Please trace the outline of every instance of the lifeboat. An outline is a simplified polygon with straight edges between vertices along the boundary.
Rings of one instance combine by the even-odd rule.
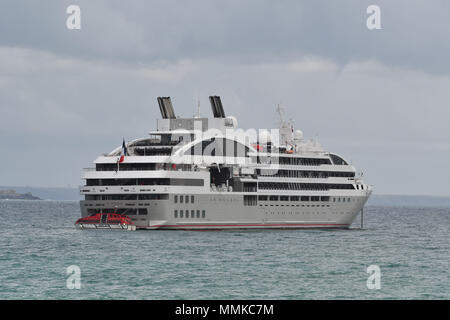
[[[81,218],[76,221],[75,226],[80,229],[114,229],[129,230],[133,231],[136,230],[136,227],[128,216],[122,214],[112,213],[98,213],[90,216]]]

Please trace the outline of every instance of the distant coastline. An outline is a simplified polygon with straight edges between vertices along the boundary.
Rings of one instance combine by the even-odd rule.
[[[31,192],[23,193],[18,193],[14,190],[12,189],[8,189],[10,190],[0,190],[0,200],[43,200],[38,197],[34,196],[33,196]]]
[[[81,196],[80,196],[78,188],[74,188],[66,187],[67,188],[59,187],[55,187],[51,188],[43,187],[19,186],[0,186],[0,191],[14,190],[18,193],[26,194],[24,193],[30,193],[34,196],[38,197],[43,200],[69,201],[77,201],[81,200]]]
[[[450,194],[448,197],[442,196],[408,195],[394,195],[372,194],[367,203],[367,206],[401,207],[450,207]],[[62,187],[58,188],[58,187],[49,188],[45,187],[10,186],[0,186],[0,193],[4,194],[4,191],[13,190],[19,194],[32,194],[33,197],[37,197],[44,200],[67,201],[78,201],[82,199],[78,188]],[[5,198],[4,196],[0,196],[0,200]]]

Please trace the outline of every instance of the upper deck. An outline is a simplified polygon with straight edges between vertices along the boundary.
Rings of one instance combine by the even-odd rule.
[[[155,186],[142,188],[145,192],[166,190],[180,192],[185,188],[205,192],[221,190],[236,192],[254,192],[261,191],[284,192],[302,192],[321,194],[333,194],[332,190],[343,192],[358,190],[363,183],[355,168],[347,161],[337,154],[326,152],[317,141],[304,140],[302,131],[294,129],[293,123],[284,121],[283,111],[278,107],[280,118],[279,128],[270,130],[239,130],[236,118],[226,115],[219,97],[213,95],[210,100],[214,118],[201,117],[181,118],[175,116],[170,98],[158,98],[162,119],[157,120],[157,130],[148,132],[150,136],[133,140],[95,159],[95,167],[84,170],[83,177],[86,181],[85,191],[115,193],[126,189],[141,190],[138,186]]]

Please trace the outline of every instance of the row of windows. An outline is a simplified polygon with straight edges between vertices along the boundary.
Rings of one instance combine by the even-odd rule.
[[[333,198],[333,202],[350,202],[351,200],[351,198],[337,197],[339,198]]]
[[[204,186],[204,179],[194,179],[164,178],[145,178],[143,179],[87,179],[86,184],[88,186],[117,186],[140,185],[162,185],[185,186]]]
[[[190,164],[182,164],[160,163],[123,163],[118,166],[117,164],[96,164],[96,171],[117,171],[118,169],[121,171],[144,171],[165,170],[173,170],[192,171],[193,166]]]
[[[332,163],[336,165],[347,165],[347,162],[339,156],[330,153],[331,160],[327,158],[310,158],[288,157],[284,157],[280,156],[278,159],[278,164],[289,165],[303,165],[308,166],[331,165]],[[268,163],[267,161],[269,158],[261,156],[258,156],[257,163]],[[270,161],[273,163],[276,159],[270,157]]]
[[[195,198],[194,195],[188,196],[190,195],[174,195],[174,203],[178,203],[179,200],[179,203],[193,203],[195,202]]]
[[[269,211],[271,212],[266,211],[265,213],[274,215],[275,214],[280,215],[290,214],[288,215],[299,214],[305,215],[318,214],[339,214],[343,215],[344,214],[351,214],[351,212],[323,212],[314,211],[316,212],[292,211],[281,211],[283,212],[275,211]]]
[[[167,200],[169,196],[168,194],[120,194],[108,195],[102,194],[104,195],[87,195],[85,196],[85,200],[91,200],[95,201],[106,200]]]
[[[161,147],[154,148],[156,147],[136,147],[132,148],[133,152],[134,155],[141,156],[160,156],[171,155],[172,153],[173,147],[165,147],[161,146]]]
[[[88,209],[88,214],[93,215],[91,214],[106,213],[112,213],[130,215],[147,215],[148,213],[147,209],[114,209],[111,208],[107,209]]]
[[[144,140],[137,141],[130,143],[127,147],[129,148],[133,147],[166,146],[174,146],[178,144],[183,140],[181,135],[180,137],[170,134],[165,134],[163,135],[154,136],[154,138],[142,139]]]
[[[199,217],[204,218],[206,217],[206,213],[205,210],[201,210],[201,217],[200,214],[200,210],[174,210],[174,218],[201,218]]]
[[[354,189],[354,186],[351,184],[337,184],[315,183],[298,183],[276,182],[259,182],[259,189],[280,190],[319,190],[324,191],[332,189]]]
[[[331,164],[331,163],[330,159],[314,158],[309,158],[289,157],[279,157],[277,162],[281,165],[296,165],[315,166]],[[259,164],[260,163],[267,163],[267,159],[264,157],[259,156],[257,160]],[[271,156],[270,160],[272,163],[276,163],[277,159],[272,157]]]
[[[264,201],[326,201],[326,202],[330,201],[330,197],[328,196],[284,196],[270,195],[272,196],[264,195],[259,195],[257,200]]]
[[[341,172],[319,171],[313,171],[291,170],[265,169],[257,169],[257,174],[265,176],[283,177],[302,178],[317,178],[340,177],[348,177],[350,178],[355,176],[355,172]]]
[[[295,207],[330,207],[330,205],[308,205],[290,204],[260,204],[260,206],[271,207],[280,207],[278,206],[285,207],[283,206],[290,207],[288,206]]]
[[[115,163],[112,163],[108,164],[96,164],[96,171],[117,171],[119,167],[120,172],[121,171],[138,170],[155,170],[155,163],[122,163],[118,166],[119,165]]]

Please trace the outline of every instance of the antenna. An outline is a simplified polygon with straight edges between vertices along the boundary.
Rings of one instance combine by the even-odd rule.
[[[281,123],[284,123],[284,113],[283,109],[280,104],[277,104],[276,110],[279,115]]]
[[[278,103],[276,110],[279,115],[280,119],[279,127],[282,128],[288,128],[290,127],[290,123],[286,122],[285,119],[284,108],[279,104]]]
[[[197,108],[197,117],[200,118],[200,99],[198,99],[197,103],[198,101]]]

